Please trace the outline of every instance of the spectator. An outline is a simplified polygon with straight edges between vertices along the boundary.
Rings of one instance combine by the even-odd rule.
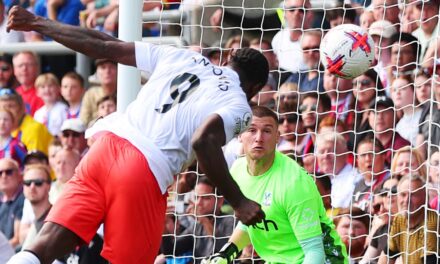
[[[84,95],[82,102],[80,113],[80,117],[83,123],[87,126],[92,121],[97,118],[97,104],[98,100],[107,95],[112,95],[116,93],[117,77],[117,67],[116,63],[107,59],[97,59],[95,62],[97,69],[96,71],[98,80],[100,81],[100,86],[92,87],[88,89]]]
[[[356,11],[356,9],[354,8],[349,4],[344,3],[341,1],[333,8],[327,11],[326,10],[325,18],[328,22],[330,24],[330,28],[333,28],[339,25],[344,24],[354,24],[355,21],[357,16]]]
[[[16,79],[15,78],[13,70],[12,58],[10,55],[4,54],[0,56],[0,89],[3,88],[10,88],[14,89],[19,85]]]
[[[389,81],[387,77],[387,70],[390,66],[391,62],[391,36],[397,33],[396,28],[389,21],[385,20],[380,20],[373,23],[368,31],[372,38],[374,42],[375,46],[375,58],[373,64],[375,65],[374,69],[379,75],[382,82],[382,86],[386,87],[389,85]]]
[[[421,108],[417,107],[418,103],[415,94],[414,82],[412,80],[409,76],[402,76],[397,78],[391,83],[392,95],[392,99],[395,107],[397,111],[402,111],[403,115],[399,120],[395,127],[396,132],[397,132],[405,139],[411,143],[411,145],[416,146],[416,142],[419,129],[419,121],[421,117],[422,112]]]
[[[250,45],[249,47],[260,51],[264,55],[267,60],[269,64],[269,78],[268,83],[276,82],[275,90],[290,76],[289,72],[279,66],[279,62],[274,50],[270,41],[263,39],[255,38],[250,41]]]
[[[373,200],[373,194],[376,190],[380,189],[385,180],[390,177],[390,173],[385,166],[385,155],[383,147],[379,141],[371,137],[366,137],[357,145],[356,152],[357,157],[356,161],[358,172],[362,175],[362,179],[355,184],[353,201],[354,205],[367,212],[372,212],[371,203]]]
[[[426,180],[427,179],[426,170],[424,165],[424,161],[419,151],[408,146],[405,146],[397,150],[392,161],[391,166],[391,174],[393,178],[399,179],[405,175],[409,175],[416,174],[422,177]]]
[[[425,104],[428,103],[428,105],[431,98],[432,77],[427,68],[421,68],[417,73],[414,81],[415,93],[418,104],[417,107],[422,109],[422,111],[425,107]]]
[[[292,74],[285,82],[290,82],[295,83],[299,86],[299,90],[301,93],[310,92],[324,92],[323,83],[323,75],[320,69],[320,59],[319,46],[321,41],[322,33],[323,32],[315,30],[317,31],[306,31],[303,36],[301,40],[301,48],[303,52],[303,61],[306,66],[306,70],[297,72]]]
[[[333,218],[338,213],[339,209],[337,208],[333,208],[331,205],[331,181],[329,176],[318,173],[315,176],[315,182],[319,192],[322,198],[324,207],[326,210],[326,215],[329,217]]]
[[[389,179],[384,182],[382,189],[378,190],[376,196],[380,195],[382,199],[379,204],[379,208],[378,211],[374,217],[376,217],[372,222],[372,226],[370,235],[372,235],[372,238],[362,260],[358,263],[362,264],[371,263],[377,263],[379,257],[382,251],[387,247],[389,234],[388,236],[390,226],[393,221],[394,216],[398,214],[397,197],[397,188],[398,180],[394,178],[393,179]]]
[[[41,228],[46,217],[51,207],[51,203],[49,201],[49,191],[51,187],[51,181],[50,170],[47,165],[39,164],[32,164],[26,166],[23,177],[24,191],[24,195],[26,199],[30,202],[31,206],[34,216],[34,220],[30,227],[25,240],[22,246],[24,248],[31,243],[34,239],[38,232]]]
[[[440,184],[440,151],[435,151],[437,152],[432,153],[430,159],[429,158],[428,170],[429,174],[428,175],[428,187],[429,187],[428,191],[428,195],[430,208],[437,210],[440,210],[439,204]]]
[[[61,126],[66,118],[67,118],[66,113],[68,111],[68,107],[60,101],[60,85],[59,81],[55,75],[50,73],[46,73],[38,76],[35,82],[35,86],[37,90],[37,95],[43,100],[44,104],[41,108],[36,111],[34,116],[35,120],[41,123],[46,126],[49,131],[53,136],[57,136],[60,132]]]
[[[274,97],[276,96],[276,92],[275,91],[277,88],[276,84],[273,79],[268,79],[268,81],[264,87],[260,90],[260,92],[251,99],[250,103],[256,105],[265,106],[271,109],[275,109],[275,102]]]
[[[331,177],[332,184],[331,197],[333,207],[338,208],[348,208],[351,204],[352,197],[355,185],[362,177],[362,176],[358,174],[351,164],[347,162],[347,156],[348,152],[345,139],[339,133],[333,132],[335,133],[327,133],[323,135],[318,135],[316,142],[316,148],[317,164],[320,172]]]
[[[401,32],[412,34],[419,26],[420,18],[420,14],[417,14],[416,10],[416,6],[419,1],[407,1],[409,2],[405,2],[400,11],[400,20]]]
[[[359,18],[359,23],[362,28],[367,31],[375,20],[374,15],[374,14],[372,11],[364,9],[362,13]]]
[[[322,134],[335,132],[339,133],[344,136],[346,135],[344,135],[347,131],[345,124],[341,121],[332,116],[325,116],[319,123],[317,131],[317,134]]]
[[[5,109],[9,111],[13,114],[14,125],[13,126],[12,137],[16,138],[22,141],[25,145],[28,150],[39,150],[46,154],[48,147],[49,143],[52,139],[52,137],[45,126],[38,122],[33,119],[30,115],[25,113],[25,108],[24,103],[21,96],[11,89],[0,89],[0,109]]]
[[[53,139],[49,145],[48,152],[48,158],[49,164],[52,170],[55,167],[56,161],[55,157],[58,152],[59,151],[64,148],[63,147],[61,141],[58,137],[57,137]]]
[[[303,56],[300,44],[300,40],[303,34],[304,30],[309,29],[313,20],[313,13],[311,10],[311,5],[309,0],[286,0],[283,7],[285,11],[284,15],[286,22],[286,27],[277,33],[272,40],[272,46],[279,62],[280,67],[291,72],[297,72],[305,68],[303,64]]]
[[[84,81],[81,75],[75,72],[67,72],[63,77],[61,81],[61,94],[64,100],[67,102],[68,106],[67,115],[67,119],[78,118],[80,117],[80,112],[82,100],[85,90],[84,85]]]
[[[425,53],[421,62],[423,67],[429,69],[431,75],[432,74],[433,74],[435,69],[435,71],[438,76],[440,68],[439,66],[438,68],[439,62],[438,58],[440,57],[439,54],[438,56],[440,49],[440,39],[438,36],[435,41],[431,41]]]
[[[388,87],[397,76],[408,75],[413,76],[418,60],[421,50],[420,45],[416,37],[410,34],[406,33],[400,33],[398,32],[391,36],[390,41],[391,48],[391,52],[390,67],[387,68],[387,81]],[[387,91],[390,93],[392,91]]]
[[[289,82],[285,82],[287,83],[282,84],[278,92],[273,95],[274,99],[274,108],[276,112],[281,113],[292,113],[297,112],[298,102],[298,85],[295,83]]]
[[[13,30],[9,32],[6,31],[7,17],[7,11],[5,11],[5,6],[3,0],[0,0],[0,44],[5,44],[9,43],[22,42],[24,41],[24,37],[23,32],[15,31]]]
[[[52,186],[49,195],[49,199],[52,204],[56,202],[60,195],[64,187],[66,182],[70,180],[73,176],[75,171],[76,166],[78,165],[80,160],[80,156],[78,152],[74,150],[68,149],[62,149],[56,154],[54,171],[56,176],[56,181],[52,183]]]
[[[438,25],[439,20],[438,16],[439,12],[439,1],[435,0],[431,1],[417,1],[415,4],[415,16],[420,18],[419,27],[412,33],[419,41],[421,45],[420,59],[422,59],[431,41],[436,39],[438,35],[439,26]]]
[[[398,28],[400,26],[399,13],[400,13],[398,0],[373,0],[372,5],[375,21],[384,20],[390,21],[394,26],[395,24]]]
[[[227,59],[225,60],[227,61],[231,60],[230,59],[232,54],[237,50],[241,48],[247,47],[251,46],[249,40],[244,37],[240,35],[235,35],[228,38],[224,46],[223,53],[224,54],[223,59]],[[224,63],[224,60],[220,61],[220,64]]]
[[[423,155],[427,153],[425,144],[431,145],[431,151],[435,151],[438,147],[440,143],[440,93],[440,78],[436,73],[433,77],[433,82],[432,89],[433,94],[432,103],[431,101],[424,106],[421,116],[419,128],[420,128],[418,137],[417,142],[417,146],[423,145],[422,152],[423,150]]]
[[[327,70],[326,70],[323,77],[323,86],[326,94],[331,100],[331,104],[330,115],[334,116],[345,123],[348,129],[352,129],[354,125],[355,119],[355,110],[354,112],[355,102],[352,92],[353,85],[351,80],[339,78],[332,74]]]
[[[369,124],[368,119],[370,109],[369,107],[371,103],[376,97],[385,95],[381,80],[375,70],[370,69],[353,80],[353,94],[356,100],[356,115],[353,133],[349,133],[348,146],[349,150],[355,150],[357,142],[361,141],[365,136],[371,133],[371,128]]]
[[[395,119],[394,105],[391,99],[387,97],[383,96],[375,97],[375,100],[370,103],[370,109],[368,119],[369,124],[372,129],[374,133],[375,138],[379,140],[384,147],[386,155],[386,159],[385,161],[388,165],[391,164],[393,153],[395,151],[402,147],[410,145],[410,143],[402,137],[399,133],[394,131],[394,127],[396,122]]]
[[[18,231],[22,214],[24,199],[22,181],[23,180],[18,163],[14,160],[10,158],[4,158],[0,160],[0,230],[6,237],[9,241],[9,244],[14,248],[19,245],[19,233]]]
[[[22,51],[14,54],[13,59],[14,74],[16,78],[20,85],[16,89],[17,93],[23,98],[25,109],[27,114],[34,116],[34,114],[44,103],[41,98],[37,96],[36,91],[35,85],[35,81],[40,71],[40,68],[38,58],[36,54],[30,51]]]
[[[278,122],[279,122],[278,126],[278,130],[280,133],[280,141],[277,146],[277,150],[286,154],[293,154],[295,158],[300,156],[303,150],[304,144],[304,140],[305,131],[303,127],[301,122],[296,114],[292,113],[293,114],[283,114],[279,116]]]
[[[402,178],[398,185],[398,194],[397,199],[400,212],[394,219],[391,226],[388,247],[384,249],[379,259],[379,263],[395,263],[397,257],[401,256],[403,263],[436,263],[438,250],[437,233],[439,229],[438,218],[438,214],[430,210],[425,210],[426,204],[426,195],[425,180],[421,177],[417,175],[407,175]]]
[[[189,255],[195,258],[194,263],[199,263],[200,259],[219,251],[228,241],[228,238],[232,233],[234,229],[234,217],[223,215],[220,210],[224,201],[223,197],[216,197],[217,192],[215,186],[205,177],[199,179],[195,187],[196,200],[194,202],[194,213],[197,220],[189,226],[173,241],[173,237],[169,236],[163,237],[162,244],[163,253],[166,255],[178,256]],[[167,232],[174,233],[174,227],[166,229]]]
[[[61,129],[60,140],[63,148],[67,149],[71,149],[77,151],[83,158],[88,149],[87,145],[87,141],[85,138],[85,132],[86,128],[80,119],[68,119],[63,122]]]
[[[31,227],[32,224],[35,220],[35,215],[32,209],[32,206],[29,200],[26,198],[24,202],[23,210],[23,214],[21,220],[19,228],[19,236],[20,244],[23,244]],[[42,152],[37,150],[35,150],[27,153],[26,157],[24,159],[24,168],[31,165],[40,165],[47,166],[49,165],[48,160],[48,156]],[[51,180],[56,179],[52,171],[50,171]]]
[[[362,257],[366,247],[366,242],[368,235],[370,224],[370,217],[367,213],[356,207],[349,209],[344,209],[340,210],[338,214],[334,219],[336,230],[340,236],[347,249],[350,263],[355,263],[359,261]]]
[[[18,139],[11,136],[12,131],[14,123],[14,118],[13,114],[9,111],[4,109],[0,109],[0,158],[12,158],[19,163],[21,169],[27,152],[25,145]]]
[[[98,107],[97,114],[98,117],[104,117],[116,111],[116,106],[117,102],[116,97],[115,95],[107,95],[109,96],[105,96],[98,101],[97,104]]]
[[[298,108],[303,126],[306,131],[306,135],[304,139],[304,145],[302,159],[304,167],[308,172],[313,174],[316,173],[316,156],[314,155],[315,151],[315,142],[316,132],[319,122],[324,118],[326,114],[330,109],[330,99],[324,94],[319,95],[318,93],[307,93],[301,96],[301,103],[299,109]]]

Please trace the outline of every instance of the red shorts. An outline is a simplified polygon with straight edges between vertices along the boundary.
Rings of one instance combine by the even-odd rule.
[[[143,154],[129,142],[111,133],[105,133],[96,141],[77,167],[75,175],[66,185],[62,195],[52,208],[46,220],[63,226],[72,231],[88,244],[92,239],[101,223],[104,223],[104,247],[101,255],[112,263],[153,263],[160,246],[166,208],[166,194],[162,194],[158,184]]]

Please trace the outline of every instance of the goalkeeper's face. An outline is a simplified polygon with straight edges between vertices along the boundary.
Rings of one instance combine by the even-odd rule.
[[[247,130],[240,135],[240,140],[242,143],[244,152],[248,159],[260,161],[264,161],[269,160],[273,157],[275,152],[276,146],[279,141],[280,134],[278,130],[278,125],[275,119],[269,116],[261,117],[253,116],[251,124]]]

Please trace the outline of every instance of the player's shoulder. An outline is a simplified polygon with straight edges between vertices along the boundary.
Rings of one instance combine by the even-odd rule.
[[[302,182],[305,184],[309,184],[313,183],[312,177],[306,172],[304,168],[300,166],[297,162],[290,157],[282,153],[277,151],[276,154],[276,166],[281,179],[281,181],[292,183],[291,185],[299,184]]]
[[[230,171],[233,177],[236,177],[236,175],[244,172],[247,172],[247,162],[246,157],[238,157],[233,163],[230,169]]]

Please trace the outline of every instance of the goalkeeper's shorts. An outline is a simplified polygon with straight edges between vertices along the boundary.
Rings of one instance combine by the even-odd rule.
[[[91,241],[101,223],[104,223],[104,244],[102,256],[112,263],[153,263],[159,249],[163,230],[166,207],[166,194],[162,194],[158,184],[143,154],[129,142],[107,131],[94,143],[89,151],[77,167],[75,175],[66,185],[61,196],[50,212],[46,220],[63,226],[76,234],[87,244]]]

